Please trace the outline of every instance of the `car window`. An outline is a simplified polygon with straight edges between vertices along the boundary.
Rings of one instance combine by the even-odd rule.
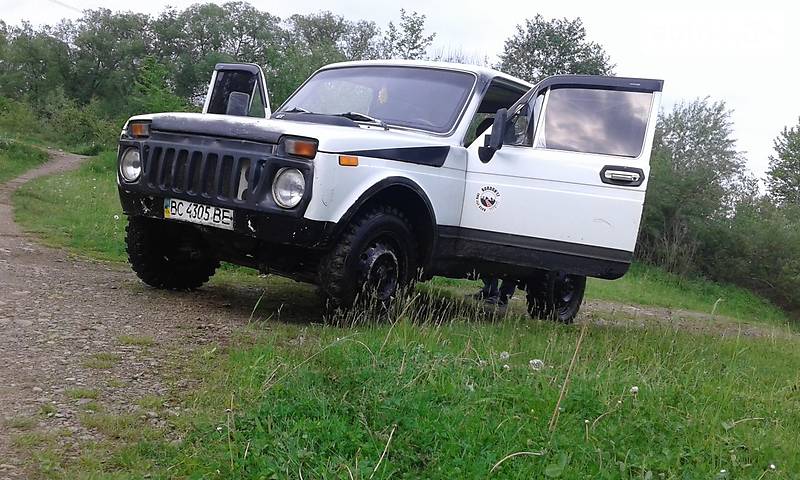
[[[555,88],[550,91],[540,131],[536,133],[535,147],[560,150],[631,157],[638,157],[641,152],[644,140],[652,102],[652,93],[580,88]]]
[[[370,66],[337,68],[321,71],[312,77],[281,107],[280,111],[299,109],[320,114],[334,115],[349,112],[358,112],[375,117],[391,125],[407,127],[439,133],[445,133],[451,130],[461,114],[474,86],[477,77],[469,73],[435,68]]]
[[[525,104],[510,120],[509,128],[506,132],[506,136],[503,143],[508,144],[522,146],[531,146],[535,131],[539,118],[545,94],[543,92],[536,97],[532,110],[529,103]]]

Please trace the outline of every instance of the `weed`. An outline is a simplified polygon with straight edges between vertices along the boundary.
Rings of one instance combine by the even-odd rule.
[[[100,393],[97,389],[79,388],[66,389],[65,394],[67,398],[75,400],[80,399],[97,399]]]
[[[119,362],[120,358],[117,354],[109,352],[101,352],[90,355],[83,363],[84,367],[94,369],[106,370],[110,369]]]
[[[155,340],[152,336],[144,335],[122,335],[118,337],[118,341],[121,345],[132,346],[136,346],[147,347],[155,345]]]

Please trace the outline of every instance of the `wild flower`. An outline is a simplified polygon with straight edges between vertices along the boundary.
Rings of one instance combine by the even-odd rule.
[[[539,371],[543,369],[544,368],[544,364],[542,360],[538,359],[533,359],[529,361],[530,368],[535,371]]]
[[[503,369],[508,371],[509,370],[512,368],[507,364],[504,364],[503,367]]]
[[[630,389],[630,394],[634,396],[637,396],[639,392],[639,387],[634,385]]]
[[[509,352],[505,351],[502,351],[499,356],[500,360],[504,362],[508,360],[510,357],[510,356]]]

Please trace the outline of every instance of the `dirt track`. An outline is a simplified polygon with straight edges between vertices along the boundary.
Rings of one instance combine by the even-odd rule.
[[[76,168],[83,159],[79,156],[51,151],[51,162],[0,187],[0,360],[0,479],[26,477],[26,453],[13,445],[14,435],[27,432],[57,432],[57,442],[71,454],[78,455],[80,443],[94,439],[96,434],[81,427],[77,417],[85,411],[86,400],[68,398],[68,393],[78,387],[100,391],[97,402],[110,413],[137,412],[136,401],[148,394],[157,395],[165,393],[161,370],[170,357],[186,349],[227,335],[232,327],[246,321],[260,292],[252,289],[233,290],[217,287],[198,293],[166,293],[145,288],[125,265],[107,264],[72,258],[66,252],[42,246],[23,233],[13,220],[11,198],[15,189],[33,178]],[[99,352],[114,354],[113,367],[107,370],[86,365]],[[122,345],[120,335],[155,338],[153,346]],[[8,426],[21,418],[35,418],[35,423],[21,430]],[[163,421],[149,412],[154,425]]]
[[[83,159],[79,156],[52,151],[50,162],[0,187],[0,360],[0,480],[26,477],[26,451],[13,444],[14,435],[32,431],[49,433],[68,455],[78,456],[81,444],[98,438],[98,434],[82,427],[78,415],[87,414],[88,399],[69,398],[69,392],[79,388],[99,391],[97,402],[109,413],[133,413],[158,426],[165,423],[156,413],[141,410],[136,401],[147,395],[163,395],[168,390],[163,373],[171,358],[206,343],[227,338],[232,328],[246,323],[261,292],[254,288],[208,287],[192,293],[161,292],[144,287],[125,265],[95,262],[71,257],[67,252],[42,246],[20,230],[13,220],[11,197],[16,188],[35,177],[75,169]],[[726,336],[782,334],[780,330],[759,325],[745,325],[701,314],[658,308],[625,306],[607,302],[590,301],[586,303],[581,319],[602,325],[648,326],[653,324]],[[113,359],[111,368],[105,369],[89,364],[99,352]],[[134,345],[119,340],[124,335],[140,338],[153,337],[155,345]],[[17,419],[32,419],[24,429],[10,426]],[[173,386],[184,386],[179,378]],[[523,302],[518,294],[513,302]]]

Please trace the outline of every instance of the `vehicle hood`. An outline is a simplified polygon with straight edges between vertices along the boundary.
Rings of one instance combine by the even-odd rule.
[[[374,149],[389,149],[410,147],[451,145],[452,139],[411,131],[394,129],[386,130],[380,127],[341,126],[275,119],[268,119],[211,114],[189,113],[163,113],[133,117],[129,120],[150,120],[153,131],[163,131],[224,137],[267,143],[277,143],[282,136],[287,135],[315,138],[319,142],[318,151],[337,153]]]

